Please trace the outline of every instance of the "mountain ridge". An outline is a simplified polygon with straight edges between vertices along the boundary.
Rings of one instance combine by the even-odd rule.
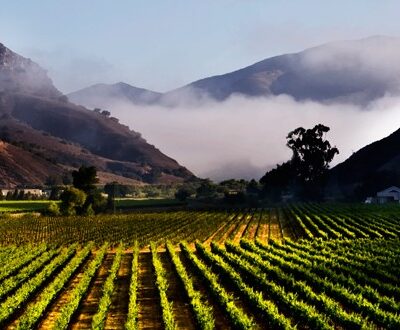
[[[179,182],[193,177],[192,173],[143,139],[140,134],[119,123],[117,118],[111,117],[107,114],[97,113],[72,103],[56,89],[45,71],[37,64],[15,53],[1,44],[0,54],[0,138],[4,144],[1,150],[0,177],[0,185],[35,184],[44,184],[45,180],[43,167],[49,168],[49,175],[62,176],[67,171],[82,165],[94,165],[106,176],[129,182]],[[13,173],[13,169],[26,174]],[[32,171],[20,170],[25,167]],[[17,154],[22,159],[19,163]]]
[[[135,87],[123,82],[119,82],[114,84],[107,84],[101,83],[90,86],[68,94],[68,99],[72,102],[78,104],[83,104],[88,107],[93,108],[107,108],[112,104],[116,102],[126,102],[141,105],[158,103],[157,102],[163,94],[142,88]]]
[[[332,102],[349,103],[363,106],[387,94],[400,94],[400,66],[396,60],[400,55],[400,38],[380,36],[375,36],[356,40],[335,41],[309,48],[299,52],[279,55],[264,59],[253,64],[227,73],[204,78],[164,93],[157,93],[156,97],[147,102],[143,99],[131,100],[131,104],[175,106],[198,99],[209,99],[217,101],[223,101],[235,94],[250,97],[265,97],[286,94],[299,101],[308,100],[328,103]],[[79,94],[79,99],[75,98],[76,102],[87,106],[96,104],[101,107],[102,99],[96,100],[96,94],[85,95],[85,89],[69,94],[74,100],[74,95]],[[386,54],[390,54],[390,65],[384,61]]]

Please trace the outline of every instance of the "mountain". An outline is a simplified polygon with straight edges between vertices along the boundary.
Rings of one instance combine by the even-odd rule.
[[[120,102],[138,104],[152,104],[157,102],[160,98],[162,94],[157,92],[135,87],[125,83],[120,82],[115,84],[97,84],[72,93],[68,94],[68,98],[71,102],[89,107],[90,108],[108,108],[112,105]]]
[[[116,181],[128,183],[153,182],[159,183],[180,181],[193,177],[192,173],[142,138],[140,134],[119,123],[117,118],[110,117],[105,113],[94,112],[69,102],[66,96],[56,89],[44,70],[34,62],[16,54],[0,43],[0,186],[29,185],[41,185],[51,176],[64,176],[66,172],[83,164],[97,166],[101,181]]]
[[[251,97],[265,97],[284,94],[292,96],[295,100],[309,100],[321,102],[341,102],[366,106],[370,102],[387,94],[400,94],[400,38],[376,36],[359,40],[333,42],[304,50],[298,53],[286,54],[265,59],[254,64],[232,72],[202,79],[163,94],[149,92],[152,97],[148,100],[139,94],[133,93],[133,98],[128,97],[126,93],[107,91],[115,89],[120,90],[114,85],[103,85],[82,90],[69,95],[74,102],[87,106],[108,107],[111,103],[107,103],[102,96],[103,92],[107,95],[113,93],[115,101],[129,101],[136,104],[152,104],[156,103],[171,106],[193,102],[206,98],[222,101],[235,94]],[[106,86],[108,90],[102,91],[101,86]]]
[[[388,93],[399,93],[400,73],[400,63],[398,59],[400,55],[400,39],[379,36],[353,41],[342,41],[330,43],[293,54],[287,54],[266,59],[242,69],[233,72],[200,80],[168,93],[163,96],[173,100],[173,96],[188,92],[197,95],[206,95],[217,100],[223,100],[234,94],[240,94],[251,97],[287,94],[298,100],[308,100],[328,102],[336,101],[365,104]]]
[[[329,188],[332,194],[338,194],[344,196],[353,196],[357,198],[364,198],[368,196],[375,196],[376,192],[394,185],[400,185],[400,128],[385,138],[368,145],[356,152],[344,162],[337,165],[330,171]]]
[[[45,97],[54,99],[62,96],[62,93],[57,90],[53,85],[51,80],[47,75],[46,71],[37,64],[29,59],[23,57],[13,52],[0,43],[0,91],[4,93],[17,93]]]

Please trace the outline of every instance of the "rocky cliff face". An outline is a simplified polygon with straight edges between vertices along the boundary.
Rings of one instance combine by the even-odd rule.
[[[46,71],[34,62],[15,53],[0,43],[0,91],[11,93],[19,93],[50,98],[57,98],[63,96],[53,85],[52,81],[47,75]]]

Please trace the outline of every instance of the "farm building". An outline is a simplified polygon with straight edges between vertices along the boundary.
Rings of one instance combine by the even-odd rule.
[[[392,186],[388,188],[379,192],[377,192],[376,197],[368,197],[365,202],[369,204],[373,203],[384,204],[384,203],[395,202],[400,203],[400,188],[395,186]]]
[[[13,193],[17,192],[17,194],[23,192],[24,195],[28,195],[40,197],[47,194],[42,189],[34,188],[18,188],[12,189],[8,188],[6,189],[0,189],[0,193],[4,196],[7,196],[7,194],[15,194]]]

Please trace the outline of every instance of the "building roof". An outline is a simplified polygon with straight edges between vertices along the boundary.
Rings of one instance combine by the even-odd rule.
[[[390,187],[385,189],[377,193],[400,193],[400,188],[396,186],[392,186]]]

